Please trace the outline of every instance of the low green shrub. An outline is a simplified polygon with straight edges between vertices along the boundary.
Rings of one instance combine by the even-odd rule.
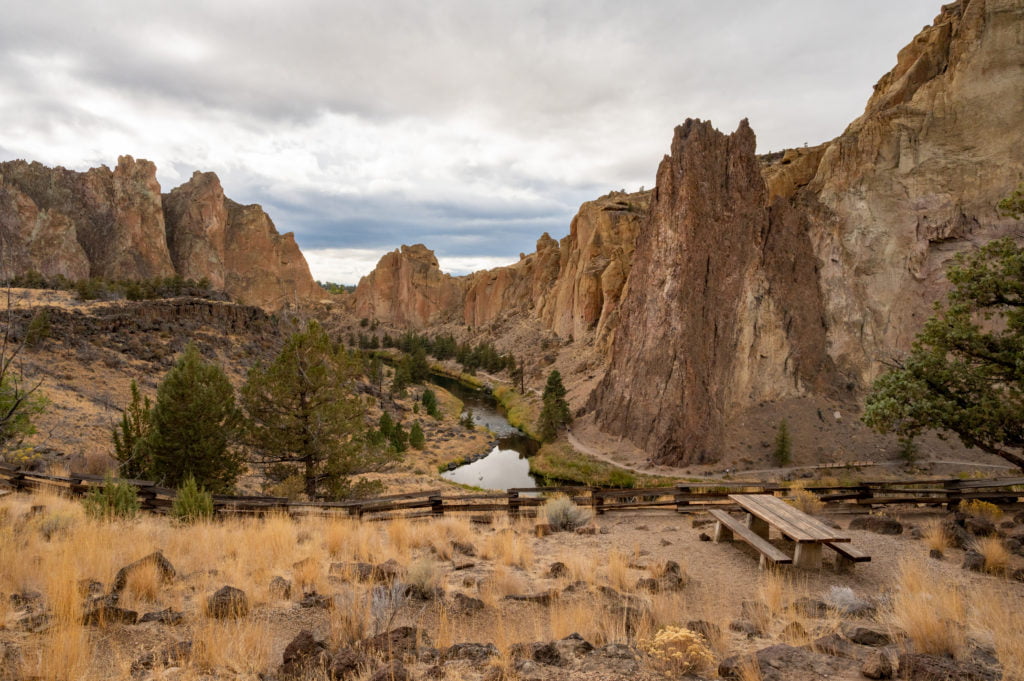
[[[175,518],[187,523],[193,523],[210,519],[213,514],[213,502],[212,495],[204,489],[199,487],[193,476],[188,476],[178,491],[172,506],[171,515]]]
[[[121,519],[129,519],[136,516],[140,508],[139,502],[135,488],[130,484],[107,480],[101,487],[92,489],[82,502],[87,514],[91,517],[104,520]]]

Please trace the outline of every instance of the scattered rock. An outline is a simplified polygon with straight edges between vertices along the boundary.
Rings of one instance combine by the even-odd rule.
[[[958,549],[968,549],[973,543],[973,538],[964,528],[962,524],[956,522],[955,518],[948,518],[943,524],[943,528],[951,546]]]
[[[832,656],[853,658],[857,657],[857,651],[854,644],[848,641],[838,634],[834,633],[815,639],[811,645],[814,651]]]
[[[18,621],[18,626],[26,631],[33,633],[41,633],[49,629],[51,617],[45,613],[28,614]]]
[[[551,525],[546,523],[539,523],[535,525],[535,536],[540,537],[545,537],[553,533],[553,529]]]
[[[708,542],[712,541],[712,537],[706,533],[702,531],[699,535],[699,540],[702,542]]]
[[[193,645],[192,641],[180,641],[164,647],[156,651],[145,654],[133,661],[131,665],[131,671],[133,675],[158,667],[183,666],[189,662],[192,654]]]
[[[415,655],[420,645],[429,645],[430,640],[426,633],[414,627],[402,626],[360,641],[360,647],[369,652],[384,652],[393,656]]]
[[[762,635],[761,627],[748,620],[735,620],[729,623],[729,630],[743,634],[750,638],[758,637]]]
[[[969,533],[975,536],[982,537],[990,536],[996,533],[996,529],[994,523],[990,520],[986,518],[975,516],[968,516],[965,520],[964,527]]]
[[[286,600],[291,598],[292,588],[291,582],[280,576],[275,576],[271,581],[268,588],[269,594],[273,597],[279,599]]]
[[[573,633],[568,636],[555,642],[555,645],[561,655],[565,658],[579,657],[588,654],[594,650],[593,645],[588,642],[578,633]]]
[[[566,565],[562,562],[555,562],[550,565],[546,575],[550,578],[563,578],[569,576],[569,571]]]
[[[343,647],[334,651],[330,665],[330,678],[340,681],[356,678],[369,661],[362,653],[350,647]]]
[[[870,679],[887,679],[892,678],[894,671],[892,656],[886,650],[875,650],[868,655],[863,662],[861,668],[862,675]]]
[[[578,535],[593,535],[597,534],[597,530],[596,526],[590,525],[582,527],[576,528],[575,533]]]
[[[318,639],[308,630],[301,630],[288,644],[283,653],[282,664],[279,669],[279,673],[284,676],[302,677],[313,673],[318,670],[325,669],[332,661],[332,657],[328,651],[326,643]]]
[[[695,529],[708,526],[714,521],[710,518],[694,518],[691,522],[691,527]]]
[[[971,661],[958,661],[945,656],[915,653],[900,654],[898,666],[900,677],[917,681],[996,681],[1002,677],[1000,672],[990,669]]]
[[[929,550],[929,558],[937,560],[944,560],[944,555],[940,549],[934,548]]]
[[[453,565],[453,571],[459,571],[471,569],[476,568],[476,563],[472,562],[460,562]]]
[[[1013,571],[1010,576],[1014,580],[1020,582],[1024,582],[1024,568],[1020,568]]]
[[[440,658],[444,663],[453,660],[466,660],[477,663],[481,663],[499,655],[499,651],[493,643],[482,644],[478,643],[459,643],[448,648],[441,654]]]
[[[852,642],[862,645],[874,647],[886,646],[892,642],[889,633],[883,629],[844,622],[841,627],[843,635]]]
[[[82,621],[84,625],[91,626],[104,626],[117,623],[126,624],[135,624],[138,619],[138,612],[129,610],[105,603],[100,603],[86,612],[83,617]]]
[[[548,591],[546,592],[531,594],[512,594],[504,596],[504,600],[534,603],[541,605],[550,605],[553,600],[557,597],[557,592]]]
[[[781,633],[781,638],[788,643],[803,643],[808,639],[809,635],[807,631],[799,621],[793,621],[785,626]]]
[[[740,678],[745,665],[754,663],[759,670],[763,681],[802,681],[806,679],[816,679],[836,677],[848,667],[848,662],[801,647],[795,647],[784,644],[778,644],[760,650],[752,655],[734,655],[722,661],[717,672],[724,678]]]
[[[474,545],[467,542],[453,541],[451,543],[452,548],[456,551],[470,557],[475,557],[477,553]]]
[[[664,547],[670,546],[674,543],[664,538],[663,537],[660,541],[660,545]]]
[[[804,617],[815,618],[821,618],[826,616],[828,611],[828,605],[824,602],[820,600],[807,597],[800,597],[793,603],[793,607],[796,613]]]
[[[206,611],[209,616],[220,619],[242,617],[246,616],[249,611],[249,601],[244,591],[230,586],[224,586],[207,599]]]
[[[139,624],[150,622],[155,622],[166,625],[174,626],[182,624],[185,618],[183,613],[172,608],[167,608],[163,610],[145,613],[138,621]]]
[[[985,559],[983,555],[973,550],[968,550],[965,554],[961,569],[978,572],[983,572],[985,568]]]
[[[411,676],[404,666],[398,662],[393,662],[386,666],[379,668],[369,677],[368,681],[411,681]]]
[[[92,579],[82,579],[77,583],[79,594],[84,597],[91,597],[103,594],[104,590],[103,583]]]
[[[306,594],[298,603],[303,608],[332,609],[335,603],[331,597],[315,592]]]
[[[553,643],[548,643],[539,645],[534,649],[532,659],[536,662],[544,665],[562,667],[567,666],[568,662],[561,654],[557,646]]]
[[[661,591],[661,586],[659,580],[652,578],[640,578],[635,587],[637,591],[646,591],[652,593],[657,593]]]
[[[854,518],[849,525],[849,529],[854,530],[865,530],[884,535],[900,535],[903,531],[903,525],[894,519],[873,515],[867,515]]]
[[[458,591],[453,597],[452,602],[452,610],[461,614],[467,614],[481,611],[486,607],[482,600],[469,596]]]
[[[602,535],[606,535],[610,533],[610,529],[606,527],[603,526],[599,528],[598,532]]]
[[[721,628],[716,624],[703,620],[691,620],[686,623],[686,628],[700,634],[708,641],[712,641],[721,637]]]
[[[168,583],[174,580],[177,574],[175,568],[163,555],[161,551],[156,551],[140,559],[121,568],[117,573],[113,582],[112,593],[120,593],[125,587],[131,574],[138,570],[152,566],[156,568],[162,583]]]

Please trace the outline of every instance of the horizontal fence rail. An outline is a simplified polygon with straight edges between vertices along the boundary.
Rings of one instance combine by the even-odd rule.
[[[668,510],[680,513],[689,513],[716,508],[732,508],[728,495],[739,493],[764,493],[785,495],[794,491],[794,486],[760,481],[724,481],[720,482],[680,483],[674,486],[630,489],[572,486],[512,489],[492,492],[444,492],[440,489],[334,502],[295,501],[280,497],[213,495],[215,514],[223,516],[283,514],[294,515],[344,515],[364,518],[417,517],[442,516],[449,513],[491,514],[503,511],[512,516],[534,517],[545,501],[544,495],[564,493],[578,505],[592,508],[597,515],[616,512]],[[812,483],[799,487],[815,494],[831,508],[855,509],[898,504],[955,507],[963,500],[983,500],[1005,506],[1019,504],[1024,497],[1024,477],[983,479],[929,478],[853,482],[833,485]],[[110,480],[100,476],[72,473],[67,476],[56,476],[22,470],[6,464],[0,464],[0,480],[16,491],[57,490],[73,496],[84,496]],[[116,480],[135,487],[142,509],[157,513],[170,513],[177,491],[143,480]],[[473,520],[487,520],[483,514]]]

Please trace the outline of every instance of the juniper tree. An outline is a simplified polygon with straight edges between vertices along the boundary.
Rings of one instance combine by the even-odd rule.
[[[190,343],[159,386],[149,421],[149,431],[137,446],[142,448],[141,456],[149,461],[150,472],[156,481],[168,487],[180,487],[190,475],[213,494],[230,491],[243,468],[243,456],[235,446],[241,424],[241,414],[236,404],[234,390],[222,369],[215,364],[204,360],[195,346]]]
[[[366,409],[355,388],[361,370],[357,359],[342,348],[336,348],[320,324],[311,320],[305,330],[293,333],[277,356],[268,366],[258,365],[251,370],[242,391],[242,402],[248,415],[247,440],[256,454],[256,461],[276,478],[282,479],[297,474],[303,479],[305,494],[311,498],[341,498],[361,493],[364,486],[352,485],[351,475],[378,469],[393,458],[388,452],[369,444]]]
[[[894,362],[893,368],[876,380],[866,401],[864,421],[879,432],[892,432],[903,438],[913,438],[928,429],[955,433],[964,444],[1001,457],[1024,469],[1024,249],[1009,239],[999,239],[973,252],[959,254],[946,275],[953,285],[945,305],[937,305],[935,315],[926,322],[907,357]],[[1010,214],[1016,209],[1011,197],[1000,206]],[[1024,207],[1017,206],[1017,216]]]
[[[137,384],[133,379],[130,386],[131,394],[131,401],[122,414],[121,422],[113,429],[112,436],[114,447],[114,457],[119,463],[119,473],[122,478],[149,479],[152,474],[152,462],[147,448],[143,445],[149,433],[152,416],[152,406],[149,398],[142,396]]]
[[[538,421],[538,429],[541,440],[545,442],[553,441],[557,436],[558,429],[572,421],[568,403],[565,399],[566,391],[562,383],[560,373],[556,370],[552,370],[549,374],[542,398],[543,406]]]

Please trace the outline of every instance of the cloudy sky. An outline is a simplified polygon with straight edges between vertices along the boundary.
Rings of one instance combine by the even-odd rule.
[[[861,112],[876,80],[895,64],[896,54],[939,10],[940,0],[662,0],[511,0],[245,1],[0,0],[0,160],[23,158],[80,170],[103,163],[112,167],[121,153],[155,161],[164,192],[187,180],[195,169],[217,172],[228,196],[240,202],[263,204],[281,232],[294,231],[317,279],[354,284],[386,250],[421,241],[436,251],[443,267],[456,274],[514,261],[545,231],[561,238],[580,203],[615,189],[651,186],[658,161],[668,148],[673,127],[688,117],[709,119],[726,132],[748,116],[762,152],[831,139]]]

